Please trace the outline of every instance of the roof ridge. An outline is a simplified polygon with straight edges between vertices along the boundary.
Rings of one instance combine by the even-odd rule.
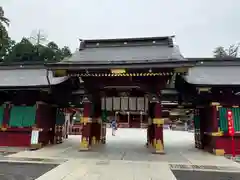
[[[83,40],[85,39],[79,39],[80,41],[79,51],[83,50],[86,48],[105,47],[119,47],[138,46],[148,46],[161,45],[165,45],[169,47],[174,47],[173,38],[173,36],[165,36],[163,37],[159,37],[133,38],[128,38],[110,39],[89,39]]]

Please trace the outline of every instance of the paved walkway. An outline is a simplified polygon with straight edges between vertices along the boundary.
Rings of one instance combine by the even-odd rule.
[[[161,155],[151,154],[148,149],[144,147],[146,140],[146,131],[137,129],[119,129],[116,136],[112,136],[109,129],[107,133],[107,144],[93,148],[91,152],[78,152],[80,137],[78,136],[71,136],[67,141],[62,144],[44,148],[40,150],[31,152],[27,151],[20,152],[9,156],[10,157],[46,158],[59,159],[65,159],[69,160],[37,179],[39,180],[47,179],[56,180],[69,180],[85,179],[92,180],[103,180],[131,179],[142,180],[140,179],[172,180],[176,179],[169,167],[169,164],[202,165],[206,165],[240,167],[240,165],[223,157],[214,156],[206,152],[200,151],[194,148],[194,138],[192,133],[186,132],[165,130],[164,134],[165,148],[166,155]]]

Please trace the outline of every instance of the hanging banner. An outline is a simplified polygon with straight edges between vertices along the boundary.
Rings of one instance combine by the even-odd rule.
[[[148,111],[149,101],[149,100],[147,96],[145,96],[145,102],[144,111],[147,112]]]
[[[129,110],[128,107],[129,106],[128,103],[128,99],[130,98],[126,97],[121,97],[121,109],[122,111],[126,111]]]
[[[234,125],[233,114],[232,110],[227,110],[227,114],[228,126],[228,132],[231,137],[232,151],[232,156],[234,159],[236,155],[235,148],[235,141],[234,137],[235,133]]]
[[[101,99],[101,109],[104,110],[106,109],[106,99],[107,98],[103,97]]]
[[[32,130],[31,137],[31,144],[38,144],[39,134],[39,130]]]
[[[129,100],[129,110],[134,111],[138,110],[136,109],[137,103],[137,98],[135,97],[130,97]]]
[[[144,99],[144,97],[138,97],[137,100],[137,110],[139,111],[143,111],[145,110],[144,106],[145,106],[144,102],[145,104]]]
[[[112,111],[113,109],[113,98],[111,97],[106,97],[106,110],[108,111]]]
[[[120,97],[113,97],[113,110],[116,111],[121,109],[120,105],[120,101],[121,101]]]

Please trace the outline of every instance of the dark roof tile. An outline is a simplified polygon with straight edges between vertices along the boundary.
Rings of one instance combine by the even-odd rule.
[[[167,37],[163,38],[158,37],[156,38],[135,38],[130,39],[100,40],[88,40],[82,41],[81,50],[74,53],[72,57],[68,59],[63,61],[63,63],[69,62],[76,63],[89,63],[112,62],[133,62],[146,61],[179,60],[185,60],[181,54],[178,46],[173,46],[171,38]]]

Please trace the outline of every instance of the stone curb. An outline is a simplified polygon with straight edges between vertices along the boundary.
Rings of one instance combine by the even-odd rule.
[[[0,163],[18,163],[33,164],[54,164],[58,165],[62,163],[58,163],[56,162],[57,163],[51,162],[45,162],[31,161],[24,161],[10,160],[0,160]]]

